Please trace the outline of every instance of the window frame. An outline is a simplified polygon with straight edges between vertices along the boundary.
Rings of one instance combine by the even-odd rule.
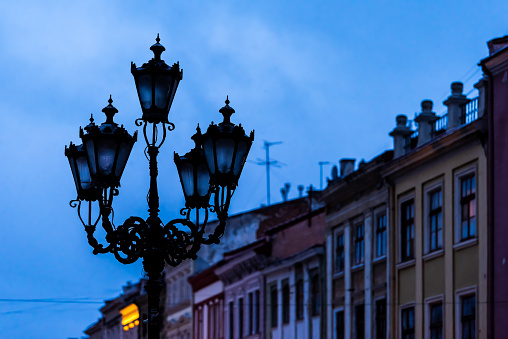
[[[282,325],[286,325],[290,323],[290,302],[291,292],[290,287],[289,278],[287,278],[282,280],[281,285],[282,308]]]
[[[243,338],[244,334],[245,327],[244,326],[244,314],[245,316],[244,307],[244,298],[245,297],[241,296],[237,299],[238,311],[237,309],[238,319],[238,337],[239,339]]]
[[[424,336],[425,339],[431,339],[431,307],[437,304],[442,304],[442,337],[445,338],[446,325],[445,318],[445,309],[444,296],[443,294],[435,296],[425,299],[425,307]]]
[[[478,200],[478,175],[477,164],[474,163],[455,171],[454,176],[454,207],[455,211],[454,216],[454,243],[457,245],[470,243],[475,244],[478,238],[478,233],[479,229],[478,218],[480,214],[478,208],[479,207]],[[461,202],[462,198],[461,191],[462,193],[462,180],[470,176],[474,176],[475,190],[475,198],[474,196],[475,204],[475,235],[464,239],[462,237],[462,206]]]
[[[380,259],[386,257],[387,253],[387,244],[388,222],[388,217],[387,213],[384,209],[375,214],[375,247],[375,259]],[[383,247],[383,253],[379,253],[380,249],[379,248],[379,238],[380,234],[383,234],[383,241],[382,239]],[[379,220],[381,217],[384,218],[384,227],[382,228],[379,227]]]
[[[458,339],[462,338],[462,299],[466,297],[475,296],[476,300],[475,301],[475,337],[478,338],[478,295],[477,286],[470,287],[464,288],[455,291],[455,302],[456,306],[455,315],[455,320],[456,326],[455,330],[456,334],[456,338]]]
[[[335,244],[334,267],[334,273],[337,274],[343,273],[345,270],[345,241],[346,241],[345,237],[345,233],[342,229],[341,231],[335,232],[334,237]],[[339,236],[342,240],[342,244],[340,246],[339,243]],[[339,262],[341,262],[341,267],[339,270]],[[339,259],[339,252],[341,253],[341,257]]]
[[[445,201],[445,196],[443,179],[442,177],[429,184],[426,184],[424,190],[424,211],[423,209],[424,217],[424,255],[435,254],[444,251],[445,237],[445,209],[444,203]],[[432,250],[431,244],[432,240],[432,217],[440,213],[441,215],[441,247],[438,246]],[[441,192],[441,205],[438,209],[432,210],[432,195],[439,191]],[[439,239],[437,239],[438,244],[439,246]],[[437,237],[439,237],[438,233]]]
[[[353,236],[354,244],[354,257],[353,255],[354,263],[353,268],[362,266],[365,261],[365,223],[362,219],[361,221],[354,223],[353,229],[354,231],[354,238]],[[359,250],[361,254],[361,258],[358,258]],[[361,237],[359,234],[359,230],[361,227]]]
[[[379,339],[384,339],[388,338],[388,322],[387,324],[388,318],[388,313],[387,296],[384,295],[374,300],[374,329],[373,327],[374,333],[374,338]],[[382,319],[384,318],[384,336],[383,338],[379,338],[378,335],[378,321],[380,318]],[[384,317],[381,317],[378,313],[378,302],[382,302],[380,301],[384,301]]]
[[[355,304],[353,309],[354,315],[354,338],[357,339],[365,339],[365,324],[366,326],[365,317],[366,317],[365,310],[365,304],[362,302],[363,303]],[[362,318],[359,322],[360,318],[358,317],[357,310],[361,308],[363,317]],[[361,329],[361,336],[359,336],[359,329]]]
[[[279,282],[275,281],[268,285],[268,290],[270,297],[270,327],[271,329],[279,327],[278,326],[278,283]]]
[[[345,312],[344,307],[339,307],[333,310],[333,324],[332,322],[333,330],[333,339],[344,339],[345,337]],[[337,314],[339,313],[342,312],[343,330],[342,337],[340,337],[338,336],[337,327]]]
[[[399,240],[399,262],[402,263],[409,262],[415,259],[415,234],[416,224],[415,226],[416,216],[415,200],[414,193],[399,200],[399,209],[398,213],[399,225],[399,232],[398,236]],[[407,227],[403,222],[402,214],[404,206],[411,202],[413,207],[412,224],[412,238],[411,251],[410,255],[406,257],[404,254],[404,249],[406,249],[407,244],[403,246],[404,241],[403,240]]]
[[[300,321],[304,319],[305,313],[305,294],[304,277],[304,273],[303,266],[300,262],[295,265],[295,313],[296,321]]]
[[[416,322],[415,311],[415,305],[416,304],[412,303],[411,304],[407,304],[400,307],[399,312],[399,321],[400,337],[401,339],[405,339],[405,335],[410,334],[408,335],[413,334],[413,339],[415,336],[415,331],[416,325],[415,320]],[[404,312],[410,310],[408,309],[412,309],[413,317],[413,324],[412,333],[404,333],[403,322],[403,320]],[[409,331],[412,329],[409,329],[405,331]]]
[[[311,305],[310,313],[311,317],[321,316],[322,299],[321,301],[323,291],[321,287],[321,278],[318,266],[309,270],[310,291],[311,291],[310,295]]]

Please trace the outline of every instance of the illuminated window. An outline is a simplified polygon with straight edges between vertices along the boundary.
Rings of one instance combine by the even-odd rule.
[[[136,304],[131,304],[126,307],[120,310],[121,316],[122,314],[122,322],[123,330],[126,331],[135,327],[139,325],[139,310]]]

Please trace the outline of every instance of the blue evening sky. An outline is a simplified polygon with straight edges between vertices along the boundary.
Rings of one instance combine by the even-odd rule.
[[[91,112],[100,123],[104,120],[101,112],[111,93],[119,112],[115,119],[133,133],[135,121],[141,114],[129,62],[143,63],[153,56],[149,50],[158,32],[167,51],[162,55],[168,64],[178,61],[185,72],[170,113],[177,129],[169,135],[160,156],[159,188],[163,221],[174,217],[183,205],[183,197],[173,161],[173,150],[183,154],[193,146],[190,138],[198,122],[204,128],[212,121],[220,121],[219,110],[228,94],[236,113],[231,120],[257,132],[255,141],[232,204],[232,214],[255,208],[266,202],[265,167],[254,164],[258,158],[264,159],[263,140],[284,142],[270,149],[273,158],[287,165],[272,170],[272,203],[282,200],[279,192],[285,181],[293,184],[289,196],[297,197],[297,184],[319,186],[319,160],[337,164],[340,158],[370,159],[393,145],[389,134],[399,113],[413,118],[423,98],[434,100],[436,113],[441,114],[451,81],[464,80],[466,94],[481,75],[476,63],[487,54],[486,40],[508,34],[506,1],[263,1],[179,1],[171,0],[149,1],[37,1],[23,0],[0,2],[0,110],[1,114],[0,135],[0,338],[55,338],[82,337],[82,331],[99,317],[100,304],[15,302],[11,299],[35,299],[99,301],[117,296],[127,281],[137,281],[143,272],[139,263],[124,267],[110,255],[93,256],[75,211],[67,205],[76,194],[63,146],[79,141],[78,128],[86,124]],[[148,186],[148,166],[141,141],[135,145],[122,180],[122,187],[114,205],[117,225],[131,215],[146,216],[146,194]]]

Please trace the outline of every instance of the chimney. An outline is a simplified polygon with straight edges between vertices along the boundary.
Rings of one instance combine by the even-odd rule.
[[[303,197],[304,185],[298,185],[297,188],[299,196],[299,198],[302,198]]]
[[[489,50],[489,55],[491,55],[504,48],[507,46],[508,46],[508,36],[503,36],[505,37],[496,38],[489,41],[487,43]]]
[[[423,100],[421,103],[421,113],[414,119],[418,124],[418,146],[422,145],[429,141],[433,136],[434,122],[439,119],[436,115],[432,110],[433,106],[433,102],[430,100]]]
[[[470,101],[463,93],[463,82],[452,82],[451,87],[452,94],[442,103],[448,107],[447,120],[447,130],[457,127],[462,125],[462,118],[463,106]]]
[[[286,202],[288,199],[288,195],[290,188],[290,183],[285,183],[283,188],[280,189],[283,201],[284,202]]]
[[[332,167],[331,174],[331,181],[333,181],[337,180],[339,176],[338,175],[338,170],[337,165],[335,165]]]
[[[483,117],[485,113],[486,95],[486,91],[488,80],[489,79],[485,76],[477,82],[474,86],[478,91],[479,92],[478,101],[478,118],[479,118]]]
[[[355,159],[345,158],[339,160],[340,166],[340,174],[341,178],[343,178],[348,175],[352,173],[354,171]]]
[[[394,159],[400,157],[406,153],[406,148],[407,140],[412,133],[411,129],[407,125],[407,120],[408,120],[406,115],[396,115],[396,127],[388,134],[393,137],[394,143]]]

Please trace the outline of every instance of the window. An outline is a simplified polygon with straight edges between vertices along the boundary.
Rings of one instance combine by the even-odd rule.
[[[239,298],[238,301],[238,330],[239,338],[242,338],[243,336],[244,319],[243,314],[244,316],[243,303],[243,298]]]
[[[259,331],[260,308],[260,294],[259,290],[256,290],[254,294],[254,312],[253,323],[254,321],[253,333],[258,333]]]
[[[122,317],[122,321],[123,331],[127,331],[139,325],[140,324],[139,317],[139,310],[136,304],[131,304],[120,310],[120,312]]]
[[[386,222],[387,222],[386,218],[386,214],[382,214],[377,216],[376,221],[376,257],[381,257],[385,255],[386,255]]]
[[[364,259],[364,227],[363,222],[362,224],[358,224],[355,228],[355,265],[358,265],[363,263]]]
[[[410,260],[414,258],[414,199],[409,199],[411,200],[406,201],[401,204],[401,260],[404,261]]]
[[[303,268],[301,263],[297,263],[295,266],[295,284],[296,294],[295,292],[296,316],[297,320],[302,320],[304,317],[304,291],[303,272]]]
[[[270,286],[270,299],[271,319],[271,327],[277,327],[278,325],[278,316],[277,312],[278,308],[277,295],[277,287],[276,283]]]
[[[345,335],[344,318],[344,311],[340,310],[342,311],[339,311],[335,312],[335,339],[344,339]]]
[[[410,308],[406,308],[401,311],[401,323],[402,335],[402,339],[414,339],[414,307],[408,307]]]
[[[443,305],[440,301],[439,303],[435,303],[430,305],[430,326],[429,330],[430,334],[430,339],[443,339]]]
[[[310,274],[311,280],[311,312],[312,316],[316,316],[320,315],[321,311],[321,290],[319,273],[317,268],[311,270]]]
[[[376,339],[385,339],[386,337],[387,326],[386,321],[386,299],[376,300],[376,313],[375,317],[376,335]]]
[[[344,234],[338,234],[336,240],[336,264],[335,269],[336,273],[343,272],[344,270],[345,265],[344,260],[345,256],[344,249]]]
[[[435,251],[441,249],[443,246],[443,230],[442,207],[442,193],[441,189],[439,189],[429,193],[428,197],[429,201],[429,213],[428,217],[429,227],[429,252]]]
[[[364,339],[364,304],[355,306],[355,338],[358,339]]]
[[[248,330],[247,334],[250,335],[254,333],[253,331],[254,311],[254,304],[253,306],[254,301],[253,292],[249,292],[251,293],[248,293]]]
[[[283,324],[288,324],[290,319],[290,291],[289,282],[287,279],[282,282],[282,320]]]
[[[472,339],[476,338],[476,299],[475,295],[468,295],[470,296],[465,296],[461,298],[461,321],[462,339]]]
[[[234,304],[232,300],[230,303],[229,301],[229,337],[230,339],[234,339]]]
[[[461,240],[467,240],[472,238],[476,236],[476,184],[475,177],[474,173],[464,177],[460,179],[460,206],[461,216],[460,220],[461,230]]]

